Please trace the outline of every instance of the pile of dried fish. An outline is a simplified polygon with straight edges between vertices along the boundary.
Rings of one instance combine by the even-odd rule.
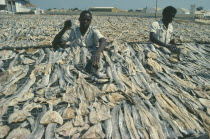
[[[39,46],[45,46],[51,44],[52,41],[55,35],[60,31],[63,26],[64,21],[70,18],[73,22],[73,26],[78,24],[78,15],[70,15],[72,16],[64,15],[14,15],[0,15],[1,20],[0,27],[0,47],[14,47]],[[152,18],[146,18],[127,16],[94,16],[92,23],[92,25],[96,26],[105,37],[109,41],[131,42],[148,42],[149,38],[150,24],[156,20]],[[209,42],[210,35],[209,34],[210,30],[209,25],[201,24],[191,21],[180,21],[176,20],[173,22],[174,30],[174,35],[175,41],[184,43],[188,42],[200,42],[204,43]]]
[[[151,138],[155,139],[189,137],[196,137],[205,134],[210,135],[210,67],[209,63],[210,59],[210,45],[204,44],[187,43],[180,46],[181,50],[180,55],[170,53],[169,49],[163,49],[158,46],[151,44],[143,44],[137,43],[129,44],[113,41],[103,53],[98,71],[86,71],[84,67],[86,67],[91,56],[90,50],[86,48],[74,47],[66,48],[64,52],[54,51],[48,48],[38,49],[33,48],[25,50],[8,50],[0,51],[0,138],[5,138],[10,139],[16,137],[21,138],[48,139],[69,137],[74,138],[143,138],[147,139]]]

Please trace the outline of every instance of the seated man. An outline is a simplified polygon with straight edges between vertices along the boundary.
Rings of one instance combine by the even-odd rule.
[[[162,46],[167,48],[173,52],[178,52],[178,50],[175,44],[173,38],[172,40],[173,27],[171,23],[173,20],[177,12],[177,11],[174,7],[170,6],[169,6],[165,8],[164,9],[162,13],[162,17],[163,16],[161,20],[153,22],[150,29],[150,41],[154,43]]]
[[[100,55],[106,46],[107,45],[106,40],[103,36],[98,30],[91,26],[90,26],[92,19],[92,14],[88,11],[82,11],[79,18],[80,26],[71,29],[72,24],[71,20],[69,20],[65,21],[63,29],[56,35],[52,43],[54,48],[57,49],[67,42],[70,41],[72,45],[73,44],[77,46],[83,47],[87,47],[91,48],[96,49],[96,51],[94,51],[91,61],[92,65],[96,66],[99,64],[100,60]],[[100,46],[97,49],[96,48],[96,46]]]

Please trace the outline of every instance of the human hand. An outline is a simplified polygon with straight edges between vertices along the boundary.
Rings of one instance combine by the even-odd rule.
[[[64,28],[65,30],[69,30],[71,28],[72,24],[71,20],[66,20],[64,23]]]
[[[175,40],[173,38],[170,42],[170,44],[175,45]]]
[[[174,53],[178,53],[179,51],[179,50],[176,45],[168,45],[169,50]]]
[[[92,57],[92,65],[95,66],[99,65],[100,59],[100,51],[96,51],[94,55]]]

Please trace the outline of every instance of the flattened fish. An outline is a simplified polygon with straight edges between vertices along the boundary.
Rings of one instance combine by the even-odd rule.
[[[75,116],[76,111],[75,108],[69,107],[67,107],[64,111],[62,115],[63,119],[71,119],[75,118],[76,114]]]
[[[31,133],[28,129],[19,127],[15,129],[10,132],[6,139],[27,139],[28,137]]]
[[[70,122],[66,122],[65,124],[60,127],[56,129],[56,132],[60,135],[67,137],[71,136],[79,131],[76,130],[78,129],[73,126],[73,122],[71,120]]]
[[[4,126],[0,125],[0,138],[4,138],[8,133],[10,129],[10,127],[6,125],[2,125]]]
[[[61,125],[63,124],[63,119],[59,113],[55,111],[50,110],[46,112],[41,119],[40,123],[43,124],[57,123]]]
[[[120,133],[119,130],[119,118],[118,114],[120,109],[120,106],[118,105],[116,106],[115,106],[111,112],[111,117],[112,115],[111,120],[113,129],[112,127],[113,130],[112,131],[112,138],[117,139],[121,139]]]
[[[82,137],[83,138],[105,138],[105,134],[104,134],[100,123],[99,123],[95,125],[94,125],[87,130]]]
[[[23,121],[29,116],[31,116],[31,113],[27,112],[29,111],[23,110],[18,110],[16,111],[9,116],[8,123],[14,123]]]
[[[84,120],[81,114],[81,111],[80,110],[76,110],[77,114],[75,118],[73,123],[75,127],[76,125],[76,127],[79,126],[84,126],[85,124]]]

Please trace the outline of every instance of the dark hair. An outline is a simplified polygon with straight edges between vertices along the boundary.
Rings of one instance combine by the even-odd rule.
[[[164,8],[162,14],[165,15],[167,13],[175,13],[176,15],[177,11],[176,8],[175,8],[172,6],[168,6]]]
[[[86,14],[90,14],[92,20],[92,15],[90,11],[86,10],[85,10],[80,13],[80,17]]]

